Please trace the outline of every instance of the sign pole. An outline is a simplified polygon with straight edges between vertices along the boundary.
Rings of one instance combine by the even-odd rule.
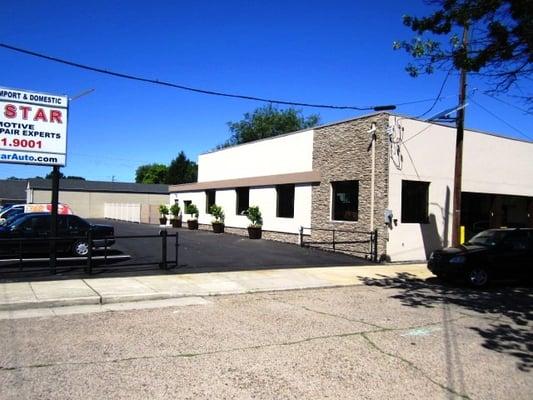
[[[52,239],[50,242],[50,274],[56,274],[57,258],[57,248],[56,244],[57,230],[58,200],[59,194],[59,178],[60,166],[53,166],[52,175],[52,194],[51,205],[52,203],[50,226],[50,234]]]

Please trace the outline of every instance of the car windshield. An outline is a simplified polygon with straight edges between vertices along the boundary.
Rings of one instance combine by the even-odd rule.
[[[484,231],[476,235],[467,242],[466,244],[486,246],[496,246],[506,234],[506,231],[488,230],[489,231]]]
[[[11,216],[6,219],[5,226],[8,227],[15,223],[17,220],[25,216],[26,215],[22,213],[20,214],[16,214]]]

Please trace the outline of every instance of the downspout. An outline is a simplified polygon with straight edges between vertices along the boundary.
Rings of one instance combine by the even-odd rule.
[[[376,123],[372,121],[371,128],[367,132],[371,134],[371,181],[370,204],[370,232],[374,232],[374,214],[375,192],[375,153],[376,127]]]

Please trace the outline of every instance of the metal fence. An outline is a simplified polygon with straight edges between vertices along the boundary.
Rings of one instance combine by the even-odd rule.
[[[314,247],[335,252],[339,251],[345,253],[354,254],[369,259],[374,262],[378,262],[378,251],[377,247],[378,239],[378,233],[377,229],[373,231],[361,231],[334,229],[316,228],[305,227],[301,226],[299,232],[299,242],[301,247]],[[331,233],[330,240],[315,241],[311,240],[312,234],[307,232],[313,232],[311,231],[327,232]]]
[[[88,274],[92,274],[101,269],[121,269],[129,267],[145,267],[154,266],[162,270],[169,270],[179,266],[179,232],[170,234],[165,230],[161,230],[158,235],[132,235],[101,237],[94,238],[91,230],[84,236],[55,237],[39,238],[12,238],[0,239],[0,276],[12,273],[31,272],[47,272],[52,275],[67,270],[76,270]],[[129,255],[117,255],[117,250],[111,249],[111,244],[121,240],[126,241],[151,238],[160,240],[160,250],[158,255],[145,261],[135,262],[125,262],[126,259],[130,259]],[[33,253],[33,257],[29,257],[29,248],[39,245],[43,248],[47,247],[51,249],[66,242],[72,243],[78,240],[83,240],[89,243],[99,242],[102,246],[88,246],[87,256],[74,256],[64,253],[57,253],[55,258],[52,249],[45,258],[43,253]],[[7,247],[13,249],[9,254],[1,251]],[[173,247],[174,251],[169,256],[169,252]]]

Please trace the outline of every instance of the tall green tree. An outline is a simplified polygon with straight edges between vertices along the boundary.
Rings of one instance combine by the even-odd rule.
[[[533,0],[433,0],[427,2],[438,7],[431,15],[423,17],[403,16],[403,23],[417,34],[413,39],[394,42],[393,48],[404,50],[414,58],[414,62],[407,65],[406,70],[413,77],[426,73],[430,75],[436,68],[448,70],[451,68],[460,69],[486,77],[492,85],[492,92],[504,92],[525,80],[530,81],[533,70]],[[461,36],[465,26],[469,31],[468,47],[462,45]],[[527,102],[532,102],[532,93],[527,93],[523,96]]]
[[[166,183],[169,184],[177,184],[195,182],[197,181],[197,164],[193,161],[189,160],[183,151],[180,151],[177,157],[173,160],[171,162],[168,168],[168,171]]]
[[[166,183],[168,171],[168,167],[163,164],[154,163],[152,164],[142,165],[137,168],[136,173],[136,183],[153,184]]]
[[[223,144],[216,147],[221,148],[253,141],[316,126],[320,121],[319,115],[314,114],[304,117],[301,111],[293,108],[289,108],[282,110],[270,105],[255,109],[252,113],[245,113],[243,119],[236,122],[229,122],[228,125],[231,132],[231,137]]]

